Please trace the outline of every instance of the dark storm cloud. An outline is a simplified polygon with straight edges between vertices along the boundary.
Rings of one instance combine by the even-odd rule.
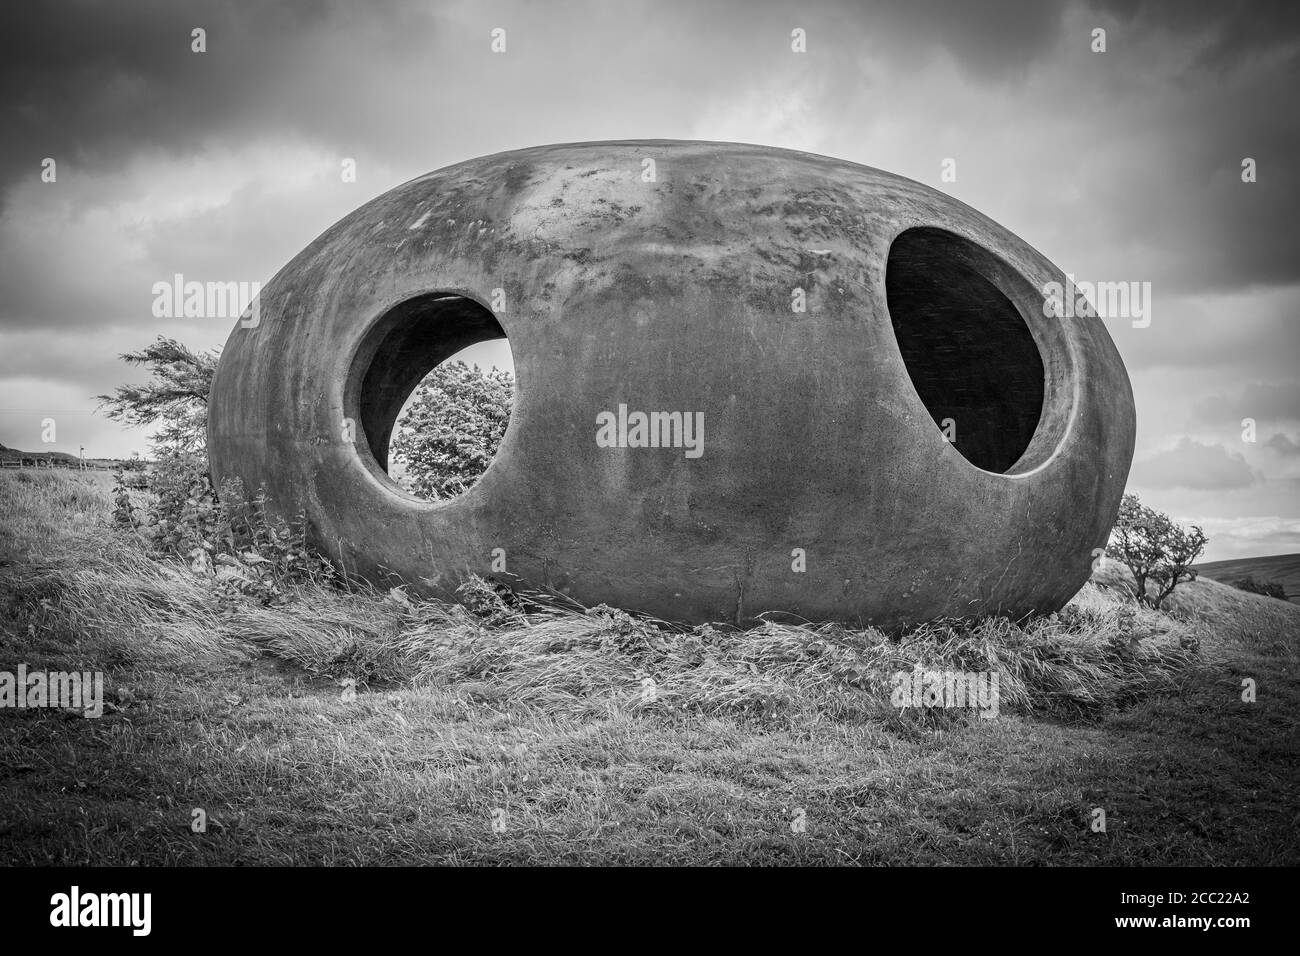
[[[55,157],[65,178],[90,167],[100,171],[152,149],[184,154],[273,136],[308,140],[353,156],[379,156],[429,169],[429,141],[464,144],[456,159],[475,154],[466,107],[474,106],[481,122],[517,127],[518,141],[490,142],[493,149],[582,136],[583,124],[567,120],[629,103],[644,118],[667,90],[753,85],[779,64],[776,57],[792,24],[809,29],[809,65],[831,74],[826,112],[847,118],[881,108],[862,92],[851,58],[870,53],[924,87],[926,64],[937,53],[947,52],[972,83],[988,86],[1001,123],[1020,121],[1031,138],[1041,110],[1078,111],[1060,186],[1086,192],[1088,231],[1154,252],[1134,268],[1166,290],[1217,290],[1300,281],[1300,245],[1290,212],[1300,204],[1300,179],[1291,160],[1300,150],[1295,110],[1279,110],[1278,90],[1300,88],[1299,4],[1101,3],[1095,7],[1016,0],[974,3],[927,0],[881,3],[630,3],[616,7],[588,3],[439,5],[392,0],[354,5],[314,0],[269,4],[149,1],[127,5],[69,0],[61,3],[0,6],[0,82],[8,92],[0,116],[13,145],[0,156],[0,209],[7,186],[38,175],[42,158]],[[486,27],[500,21],[516,29],[514,52],[485,67]],[[1031,73],[1065,84],[1059,103],[1037,103]],[[937,126],[955,126],[944,90],[928,101]],[[1109,51],[1087,55],[1090,22],[1109,30]],[[1239,165],[1247,155],[1258,162],[1258,183],[1242,184]],[[206,28],[208,52],[190,52],[190,30]],[[655,133],[629,120],[626,136]],[[1153,54],[1186,51],[1160,63]]]
[[[1114,17],[1131,30],[1149,31],[1160,30],[1184,36],[1197,35],[1205,38],[1193,62],[1196,67],[1219,69],[1238,65],[1246,53],[1257,54],[1294,43],[1300,34],[1300,6],[1292,0],[1164,0],[1158,3],[1147,0],[1097,0],[1095,8]]]
[[[1300,123],[1282,91],[1300,89],[1300,5],[1291,0],[1256,2],[1099,2],[1094,9],[1118,21],[1108,29],[1109,51],[1116,73],[1109,91],[1119,116],[1128,100],[1148,100],[1160,106],[1141,129],[1121,124],[1108,127],[1103,116],[1093,116],[1093,136],[1132,137],[1144,162],[1123,171],[1107,170],[1094,183],[1098,201],[1112,233],[1163,252],[1163,263],[1143,277],[1183,291],[1221,290],[1261,285],[1280,285],[1300,282],[1300,239],[1294,226],[1293,211],[1300,202],[1300,179],[1293,160],[1300,150]],[[1154,43],[1179,54],[1163,64],[1150,61]],[[1242,160],[1255,160],[1257,182],[1242,183]]]
[[[0,110],[0,122],[10,143],[0,159],[0,190],[22,177],[38,178],[43,157],[54,157],[63,178],[81,166],[102,170],[152,148],[185,154],[206,147],[236,145],[242,137],[274,131],[312,133],[366,118],[356,115],[357,97],[346,95],[359,75],[376,64],[416,58],[437,26],[428,9],[412,3],[368,3],[352,6],[315,0],[262,3],[147,1],[131,3],[66,0],[56,3],[0,5],[0,87],[6,91]],[[206,29],[206,53],[191,50],[191,30]]]
[[[894,56],[913,61],[912,51],[946,50],[970,73],[986,80],[1021,77],[1030,64],[1051,52],[1060,31],[1064,6],[1035,0],[989,0],[977,3],[954,3],[949,0],[909,0],[905,2],[870,4],[848,0],[840,6],[847,20],[856,27],[859,38],[888,37]]]
[[[1282,433],[1275,433],[1265,444],[1265,446],[1275,451],[1279,454],[1288,457],[1300,455],[1300,443],[1286,435]]]

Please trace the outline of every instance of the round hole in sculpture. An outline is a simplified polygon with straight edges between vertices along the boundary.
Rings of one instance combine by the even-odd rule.
[[[370,330],[357,353],[349,381],[350,405],[358,419],[357,449],[373,457],[372,470],[415,498],[438,501],[457,497],[472,487],[493,460],[508,427],[514,394],[513,363],[506,334],[491,310],[461,294],[434,292],[407,299],[385,312]]]
[[[1006,473],[1022,457],[1035,435],[1044,408],[1045,372],[1039,350],[1021,312],[990,277],[995,271],[1005,275],[1008,267],[995,263],[991,253],[961,237],[941,229],[917,226],[900,233],[891,245],[886,268],[887,305],[896,339],[911,381],[927,410],[955,447],[973,465],[989,472]]]

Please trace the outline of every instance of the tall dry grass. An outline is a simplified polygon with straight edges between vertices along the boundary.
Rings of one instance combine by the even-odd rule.
[[[481,582],[466,588],[466,605],[415,600],[404,593],[303,582],[283,606],[269,606],[223,586],[216,576],[150,553],[129,533],[108,524],[112,503],[103,487],[66,484],[62,475],[0,480],[8,527],[21,529],[11,544],[27,554],[3,569],[6,612],[18,626],[77,636],[82,653],[96,647],[107,660],[181,669],[198,666],[207,658],[264,654],[293,663],[312,676],[367,685],[436,685],[481,702],[566,717],[687,713],[788,721],[924,720],[927,714],[897,711],[889,701],[893,674],[914,669],[998,672],[1001,710],[1077,716],[1124,704],[1145,694],[1177,687],[1199,667],[1201,625],[1134,605],[1120,589],[1087,585],[1060,614],[1028,620],[939,621],[894,637],[877,630],[770,622],[746,632],[722,625],[681,629],[612,609],[508,604]]]

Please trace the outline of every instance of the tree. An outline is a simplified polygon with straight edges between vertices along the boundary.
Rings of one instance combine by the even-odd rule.
[[[486,372],[458,361],[438,365],[416,388],[413,402],[395,427],[390,449],[392,460],[406,467],[406,482],[412,492],[434,500],[455,497],[470,488],[486,469],[506,432],[515,384],[511,374],[494,368]]]
[[[120,357],[129,364],[147,366],[153,376],[146,384],[118,386],[112,396],[97,396],[108,418],[134,426],[161,425],[153,440],[154,457],[205,456],[208,397],[218,358],[217,352],[195,352],[174,339],[160,336],[155,342],[140,351],[124,353]]]
[[[1135,577],[1135,593],[1138,601],[1158,609],[1178,584],[1195,579],[1197,575],[1190,567],[1203,551],[1208,539],[1199,526],[1192,526],[1190,531],[1174,523],[1170,517],[1143,505],[1137,495],[1125,493],[1106,553],[1128,566]],[[1157,588],[1154,599],[1147,592],[1148,580]]]

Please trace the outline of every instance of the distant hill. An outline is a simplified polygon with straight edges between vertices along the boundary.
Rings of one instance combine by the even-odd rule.
[[[20,458],[33,459],[75,460],[77,456],[62,452],[29,452],[10,448],[0,443],[0,460],[16,460]]]
[[[1281,585],[1292,603],[1300,604],[1300,554],[1287,554],[1210,562],[1194,565],[1194,569],[1206,578],[1228,584],[1245,577],[1252,577],[1259,581],[1272,581]]]
[[[0,462],[15,462],[23,459],[28,461],[37,460],[45,461],[49,460],[67,463],[72,463],[78,461],[78,456],[64,452],[50,451],[34,452],[19,450],[0,444]],[[122,462],[117,459],[100,459],[87,457],[84,461],[88,467],[110,468],[119,466]]]

